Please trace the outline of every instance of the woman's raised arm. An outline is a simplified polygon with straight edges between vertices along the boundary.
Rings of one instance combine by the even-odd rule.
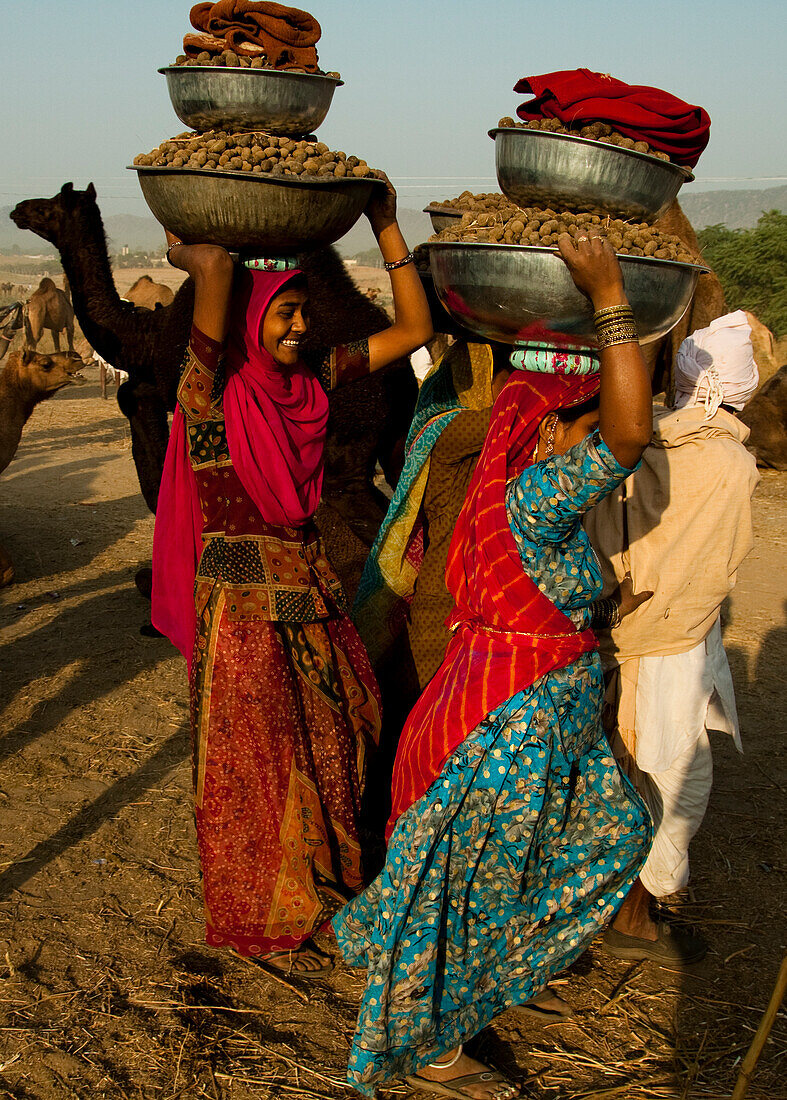
[[[410,262],[390,271],[394,311],[394,324],[368,338],[370,371],[375,371],[410,353],[431,339],[433,330],[429,306],[414,263]],[[365,212],[378,243],[385,264],[394,264],[408,256],[408,249],[396,220],[396,192],[386,177],[386,190],[375,188]]]
[[[193,315],[193,324],[206,336],[220,343],[224,342],[229,322],[229,310],[233,280],[234,264],[228,252],[223,247],[212,245],[185,245],[166,229],[168,248],[167,257],[171,265],[187,272],[194,281],[195,293]]]
[[[620,464],[630,469],[636,466],[652,436],[652,398],[650,377],[638,343],[633,337],[626,342],[616,343],[600,350],[600,391],[599,430],[604,441]],[[619,261],[610,243],[599,235],[595,227],[588,227],[588,236],[573,238],[565,233],[558,239],[558,247],[576,285],[592,302],[594,311],[628,305]]]

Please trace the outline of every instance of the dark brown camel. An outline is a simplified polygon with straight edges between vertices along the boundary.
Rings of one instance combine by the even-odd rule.
[[[57,247],[72,291],[74,310],[87,341],[108,363],[129,373],[129,381],[118,389],[118,404],[130,421],[133,456],[145,502],[154,512],[168,436],[167,411],[175,408],[176,388],[191,325],[193,289],[189,279],[181,285],[171,305],[150,312],[122,301],[114,284],[101,217],[92,183],[82,192],[67,184],[51,199],[31,199],[18,204],[10,216],[18,227],[33,231]],[[331,393],[323,503],[317,517],[335,564],[350,590],[356,580],[365,548],[372,542],[385,511],[386,501],[372,483],[377,460],[393,485],[400,470],[401,444],[410,424],[418,387],[408,361],[403,360],[388,369]],[[303,348],[305,359],[318,348],[344,344],[370,335],[389,324],[387,315],[357,290],[335,250],[327,248],[300,258],[311,289],[311,327]]]

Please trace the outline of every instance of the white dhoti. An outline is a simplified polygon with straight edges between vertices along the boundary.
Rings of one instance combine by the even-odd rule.
[[[636,774],[632,776],[652,815],[655,829],[652,850],[640,876],[644,887],[653,895],[661,898],[683,888],[689,880],[689,845],[704,819],[712,784],[713,769],[709,730],[731,734],[739,752],[742,748],[732,680],[718,620],[705,641],[686,653],[639,658],[636,695]]]

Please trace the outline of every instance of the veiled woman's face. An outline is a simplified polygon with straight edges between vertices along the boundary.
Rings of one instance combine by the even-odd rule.
[[[308,330],[309,325],[308,304],[308,295],[306,289],[285,287],[281,293],[273,298],[264,316],[261,331],[261,345],[273,358],[278,365],[285,367],[295,366],[299,359],[299,342]]]
[[[543,459],[552,455],[562,455],[598,428],[599,422],[599,409],[594,409],[584,413],[573,421],[563,422],[553,413],[547,415],[539,424],[539,438],[537,460]]]

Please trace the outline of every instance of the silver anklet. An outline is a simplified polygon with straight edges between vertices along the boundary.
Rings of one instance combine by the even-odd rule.
[[[463,1052],[463,1044],[459,1044],[456,1055],[449,1061],[444,1063],[428,1063],[428,1068],[439,1069],[445,1069],[452,1068],[461,1059]]]

